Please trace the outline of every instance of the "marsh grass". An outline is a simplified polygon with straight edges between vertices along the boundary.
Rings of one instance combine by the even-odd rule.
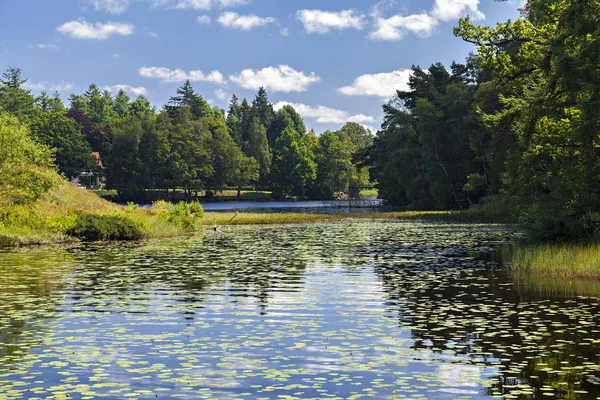
[[[433,211],[431,212],[392,212],[370,213],[346,213],[348,214],[337,213],[240,213],[234,218],[235,213],[231,212],[212,212],[206,213],[202,221],[202,225],[212,227],[216,224],[218,226],[225,224],[231,220],[230,225],[260,225],[283,224],[297,224],[341,221],[350,219],[387,220],[428,220],[451,221],[475,221],[471,216],[458,212]]]
[[[574,278],[593,279],[595,280],[600,279],[600,244],[543,244],[545,245],[527,246],[515,246],[507,250],[506,256],[510,263],[513,273],[518,274],[526,274],[532,276],[550,276],[570,279]]]

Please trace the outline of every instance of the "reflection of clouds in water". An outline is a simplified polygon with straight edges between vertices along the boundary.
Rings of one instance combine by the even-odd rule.
[[[465,389],[463,388],[477,388],[481,386],[482,374],[482,369],[475,366],[455,364],[443,364],[439,366],[439,374],[441,387],[439,391],[458,394],[478,394],[478,391]]]

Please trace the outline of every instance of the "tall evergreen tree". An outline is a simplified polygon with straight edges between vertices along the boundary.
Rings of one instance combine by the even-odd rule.
[[[259,118],[255,117],[253,120],[249,130],[248,139],[243,146],[244,153],[249,157],[253,157],[258,162],[260,174],[259,183],[261,185],[267,185],[269,180],[270,175],[272,158],[271,151],[269,147],[266,134],[266,130],[260,122]]]
[[[252,109],[254,117],[258,117],[261,124],[267,129],[269,128],[272,122],[274,114],[273,106],[269,101],[267,92],[265,88],[261,87],[252,103]]]

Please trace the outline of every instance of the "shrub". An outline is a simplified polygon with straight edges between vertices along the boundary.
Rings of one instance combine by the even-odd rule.
[[[129,217],[118,215],[108,215],[82,214],[77,217],[73,227],[69,228],[66,233],[71,236],[79,238],[85,241],[118,240],[134,240],[139,239],[143,236],[141,225],[137,222]]]
[[[170,210],[169,221],[174,224],[182,227],[187,229],[194,228],[196,221],[200,220],[204,215],[204,210],[199,202],[195,201],[190,203],[182,202],[178,203],[177,205]]]

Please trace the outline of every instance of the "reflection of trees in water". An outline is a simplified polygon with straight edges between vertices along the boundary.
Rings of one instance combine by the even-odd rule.
[[[405,270],[400,264],[383,263],[376,266],[376,272],[383,284],[390,308],[396,310],[401,324],[411,329],[415,349],[428,349],[438,354],[449,353],[469,357],[473,364],[482,363],[491,366],[501,363],[501,372],[489,393],[508,394],[517,390],[514,386],[523,383],[534,389],[534,394],[516,393],[525,398],[542,398],[546,384],[562,398],[596,398],[600,393],[596,386],[587,381],[586,375],[597,376],[600,371],[593,366],[598,364],[600,351],[600,331],[593,331],[600,321],[598,314],[600,308],[597,300],[554,300],[539,296],[538,292],[531,293],[515,289],[511,281],[498,270],[480,268],[461,269],[469,260],[455,259],[456,267],[441,268],[429,275],[417,270]],[[582,388],[588,394],[577,394]]]
[[[60,312],[61,298],[55,294],[64,288],[62,277],[71,267],[71,262],[68,256],[62,251],[48,251],[44,250],[36,252],[20,250],[0,253],[0,365],[18,364],[23,354],[33,347],[40,347],[50,328],[50,320]]]

